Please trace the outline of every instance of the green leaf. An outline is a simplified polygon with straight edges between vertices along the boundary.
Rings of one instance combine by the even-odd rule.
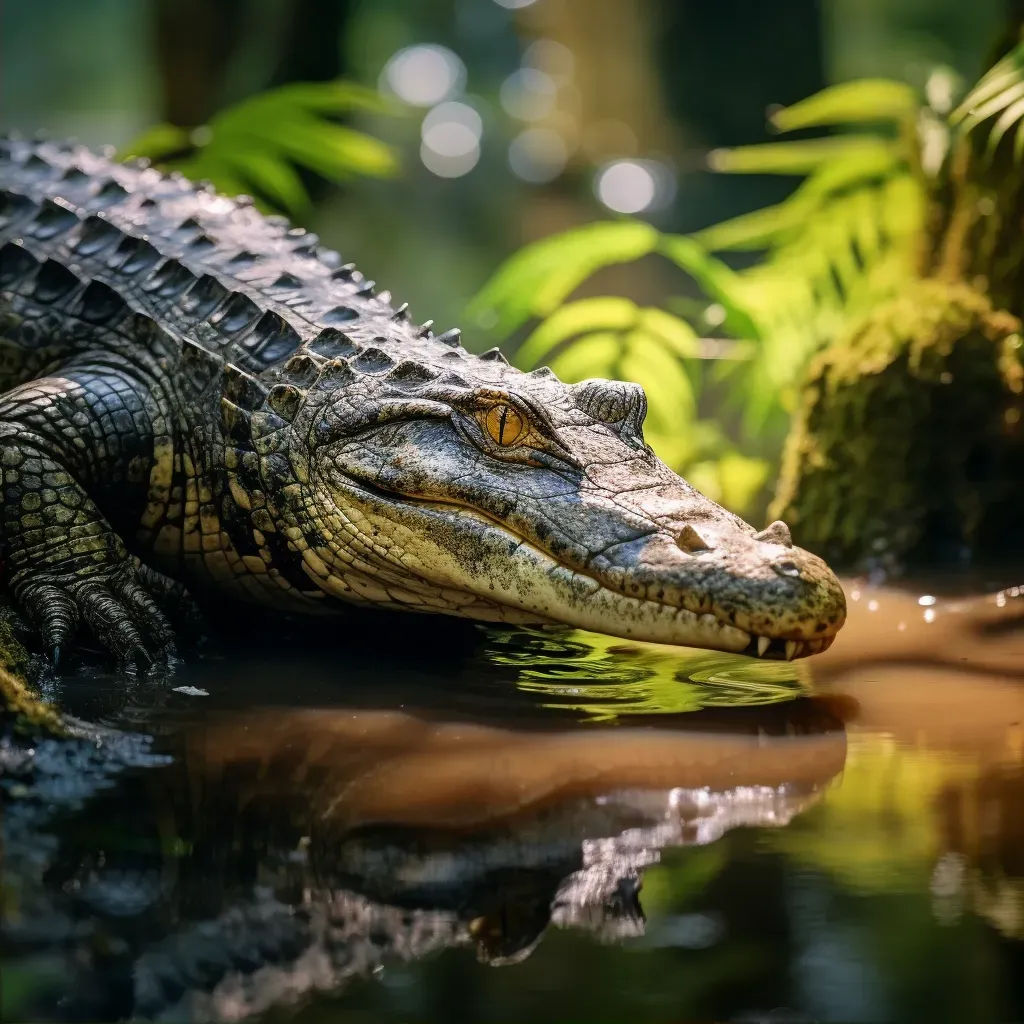
[[[532,369],[549,358],[552,351],[576,335],[602,330],[626,332],[636,324],[639,312],[635,304],[627,299],[615,297],[603,297],[576,301],[559,308],[532,333],[520,347],[515,356],[516,365],[525,370]]]
[[[951,124],[958,125],[975,118],[978,110],[999,99],[1020,82],[1024,73],[1024,43],[1020,43],[986,73],[951,114],[949,119]]]
[[[831,86],[795,104],[771,113],[770,122],[782,132],[810,127],[881,120],[897,121],[912,117],[919,107],[914,90],[907,83],[886,79],[861,79]]]
[[[666,348],[660,339],[636,330],[629,336],[620,364],[620,378],[643,385],[648,399],[648,416],[655,426],[670,432],[683,429],[693,418],[696,410],[696,399],[690,379],[680,361]]]
[[[651,252],[657,244],[659,234],[649,225],[632,219],[585,225],[525,246],[503,264],[469,304],[468,314],[475,319],[495,316],[494,328],[500,334],[507,335],[532,316],[547,317],[588,277],[602,267],[618,263],[631,262]]]
[[[551,369],[563,380],[568,383],[575,383],[595,377],[606,378],[613,378],[622,352],[623,344],[623,336],[615,331],[590,333],[578,339],[570,346],[560,351],[550,362]]]
[[[787,201],[738,216],[711,226],[695,233],[691,238],[710,251],[753,250],[765,248],[774,241],[796,230],[805,220],[807,210],[798,203]]]
[[[691,326],[681,319],[660,309],[651,307],[640,310],[637,320],[637,330],[648,335],[655,337],[680,359],[697,358],[700,354],[700,346],[696,334]]]
[[[186,133],[169,125],[150,130],[125,148],[126,155],[147,155],[163,166],[211,179],[221,192],[257,191],[271,205],[299,218],[308,212],[310,200],[295,167],[308,168],[335,182],[357,175],[384,177],[397,171],[395,151],[373,137],[327,119],[357,110],[383,112],[389,108],[369,90],[344,82],[292,84],[254,96],[217,114],[202,132]]]
[[[1024,81],[1017,81],[983,103],[967,107],[965,115],[959,123],[960,130],[966,133],[989,117],[1010,106],[1020,99],[1024,97]]]
[[[723,262],[710,255],[706,247],[694,238],[676,235],[661,236],[657,249],[692,276],[708,297],[720,303],[726,311],[725,327],[735,336],[742,338],[756,338],[761,333],[754,318],[741,300],[740,280],[736,273]]]
[[[151,127],[139,135],[123,148],[118,155],[121,160],[143,157],[158,162],[170,155],[191,149],[190,133],[181,127],[166,123],[162,123]]]
[[[994,154],[1000,142],[1008,130],[1024,118],[1024,96],[1006,108],[994,124],[986,142],[986,154],[990,159]]]
[[[852,134],[818,139],[770,143],[715,150],[708,155],[709,166],[718,172],[804,175],[814,171],[828,161],[860,153],[876,151],[880,148],[887,148],[899,155],[899,142],[888,142],[872,135]]]
[[[301,216],[307,212],[309,207],[309,198],[300,177],[291,164],[277,159],[273,155],[254,149],[247,150],[242,148],[230,156],[230,163],[251,185],[250,190],[266,196],[279,208],[292,211]]]

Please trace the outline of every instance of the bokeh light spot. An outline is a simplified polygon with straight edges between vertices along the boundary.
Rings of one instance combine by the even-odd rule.
[[[465,79],[465,66],[458,56],[448,48],[434,44],[420,44],[400,50],[393,55],[382,72],[381,90],[392,93],[404,102],[419,106],[432,106],[448,98],[460,89]]]
[[[509,115],[521,120],[538,120],[548,116],[553,109],[556,97],[557,87],[551,76],[535,68],[523,67],[509,75],[502,84],[500,91],[500,102]]]
[[[568,148],[562,136],[553,130],[545,128],[530,128],[520,133],[510,144],[508,158],[510,167],[514,174],[525,181],[536,184],[544,183],[553,180],[564,170],[568,157]]]
[[[571,50],[563,44],[551,39],[538,39],[527,48],[523,57],[523,65],[542,71],[560,83],[566,82],[573,77],[575,70],[575,58]]]
[[[444,102],[433,108],[425,117],[421,129],[421,159],[427,169],[438,176],[451,178],[461,176],[469,172],[479,161],[483,123],[480,114],[466,103],[454,102]]]
[[[600,202],[613,211],[628,214],[635,214],[667,205],[674,193],[674,179],[666,166],[655,161],[619,160],[608,164],[599,171],[595,181],[595,193]]]

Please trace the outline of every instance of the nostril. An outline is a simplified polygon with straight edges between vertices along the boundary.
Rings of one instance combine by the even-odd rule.
[[[773,565],[774,571],[780,575],[788,577],[800,577],[800,568],[793,561],[783,561]]]
[[[754,535],[754,539],[763,542],[776,544],[787,547],[792,547],[793,543],[789,528],[783,521],[775,521],[767,526],[765,529]]]
[[[711,546],[698,532],[693,526],[686,524],[677,536],[676,542],[680,549],[689,553],[696,553],[711,550]]]

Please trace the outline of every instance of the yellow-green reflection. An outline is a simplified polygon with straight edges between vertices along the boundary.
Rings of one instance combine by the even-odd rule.
[[[521,630],[514,633],[491,631],[487,655],[495,663],[518,668],[517,688],[544,697],[543,706],[582,712],[597,722],[627,715],[673,714],[708,707],[758,706],[790,700],[809,693],[808,673],[801,663],[765,662],[739,655],[677,647],[626,643],[619,639],[583,631],[551,633]]]

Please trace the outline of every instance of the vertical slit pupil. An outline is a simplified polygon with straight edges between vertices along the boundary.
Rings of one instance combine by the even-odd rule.
[[[500,413],[499,430],[499,444],[504,444],[504,435],[508,411],[508,406],[503,406]]]

